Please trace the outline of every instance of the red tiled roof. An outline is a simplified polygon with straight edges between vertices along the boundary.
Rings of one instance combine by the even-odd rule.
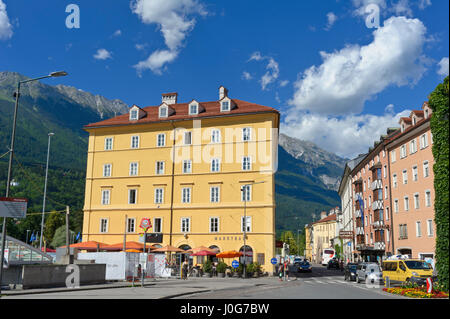
[[[422,110],[413,110],[412,113],[422,116],[424,115],[424,111]]]
[[[402,119],[403,120],[408,123],[411,123],[412,122],[411,118],[407,117],[401,117],[399,121],[400,123]]]
[[[111,126],[149,123],[164,122],[174,120],[174,121],[207,117],[232,115],[253,113],[262,112],[270,112],[279,113],[276,109],[236,99],[232,99],[236,107],[230,111],[226,112],[220,112],[220,105],[219,101],[207,102],[199,102],[204,109],[205,110],[197,115],[189,115],[188,107],[189,103],[181,103],[168,105],[175,110],[175,113],[166,118],[159,118],[159,106],[152,106],[141,108],[148,114],[141,119],[134,121],[130,121],[128,113],[109,119],[83,126],[87,129],[95,127]]]
[[[325,222],[336,220],[336,214],[332,214],[332,215],[327,216],[318,221],[311,223],[314,224]]]

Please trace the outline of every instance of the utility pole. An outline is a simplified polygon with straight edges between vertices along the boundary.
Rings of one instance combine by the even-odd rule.
[[[48,173],[49,159],[50,149],[50,145],[51,137],[55,134],[53,133],[49,133],[48,136],[48,150],[47,155],[46,170],[45,177],[44,190],[43,203],[42,212],[41,225],[41,229],[40,244],[39,249],[42,250],[43,233],[44,229],[44,218],[46,202],[47,183]]]
[[[66,253],[69,259],[69,264],[70,262],[70,251],[69,234],[69,215],[70,211],[69,206],[66,206]]]
[[[123,251],[127,250],[126,249],[126,239],[127,227],[127,223],[128,219],[126,214],[125,216],[125,227],[124,232],[123,247]]]

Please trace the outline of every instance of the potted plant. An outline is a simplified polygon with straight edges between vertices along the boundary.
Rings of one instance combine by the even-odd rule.
[[[217,266],[218,277],[224,278],[225,276],[225,271],[227,267],[226,263],[222,262],[220,262]]]
[[[246,264],[246,278],[249,278],[253,277],[254,269],[254,264],[252,263],[248,264]]]
[[[212,265],[211,261],[209,260],[207,260],[203,265],[203,271],[206,277],[211,277]]]
[[[243,271],[243,264],[239,264],[238,268],[235,271],[235,272],[239,278],[242,277]]]
[[[261,270],[261,265],[259,263],[255,262],[254,264],[253,262],[253,277],[257,278],[258,277],[259,277],[262,271]]]

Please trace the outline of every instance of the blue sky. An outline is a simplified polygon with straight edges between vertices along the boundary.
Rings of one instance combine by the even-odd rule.
[[[98,1],[76,0],[67,1],[57,0],[28,1],[24,0],[0,0],[0,71],[15,71],[31,77],[43,75],[55,70],[66,70],[70,75],[64,78],[45,80],[49,85],[65,84],[112,99],[118,98],[130,105],[146,106],[159,104],[163,92],[179,92],[179,101],[186,102],[194,98],[200,101],[217,100],[219,85],[227,87],[231,97],[277,108],[282,114],[282,133],[314,142],[319,146],[342,156],[351,157],[365,151],[388,127],[396,124],[399,116],[420,107],[428,95],[448,72],[449,40],[449,2],[444,0],[266,1],[144,0]],[[380,11],[380,28],[368,28],[366,24],[367,14],[363,10],[374,3]],[[66,6],[76,4],[80,11],[80,28],[68,29]]]

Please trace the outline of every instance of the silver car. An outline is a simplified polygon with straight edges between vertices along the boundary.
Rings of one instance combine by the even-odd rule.
[[[358,283],[363,282],[374,283],[378,283],[382,284],[383,282],[383,278],[381,269],[377,263],[368,263],[364,262],[366,263],[361,263],[357,265],[356,276],[356,282]]]

